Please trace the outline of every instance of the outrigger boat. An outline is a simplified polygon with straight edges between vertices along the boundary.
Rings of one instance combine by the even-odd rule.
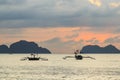
[[[84,58],[89,58],[95,60],[95,58],[88,56],[77,55],[80,53],[79,50],[77,50],[74,52],[75,56],[67,56],[62,58],[64,59],[71,58],[75,58],[77,60],[82,60]]]
[[[23,57],[25,58],[21,59],[22,61],[27,60],[32,61],[41,60],[39,59],[46,61],[48,61],[48,59],[44,58],[38,57],[38,54],[31,54],[31,57]]]

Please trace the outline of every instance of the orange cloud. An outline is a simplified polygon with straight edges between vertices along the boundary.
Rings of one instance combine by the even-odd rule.
[[[93,44],[90,42],[86,42],[89,41],[93,39],[97,40],[101,43],[103,43],[105,39],[106,40],[108,38],[113,37],[118,35],[119,34],[115,34],[111,33],[111,30],[113,30],[113,28],[109,28],[109,30],[104,28],[104,30],[97,31],[92,29],[89,27],[74,27],[76,28],[72,27],[74,28],[70,27],[69,28],[63,27],[59,28],[61,27],[57,28],[26,28],[22,29],[22,32],[19,32],[15,34],[12,33],[12,34],[6,32],[5,34],[0,35],[1,42],[0,40],[0,42],[1,44],[6,43],[4,44],[8,43],[12,43],[20,40],[25,40],[38,42],[42,42],[53,39],[54,38],[60,38],[61,42],[63,42],[63,43],[72,40],[70,41],[76,42],[72,45],[71,46],[76,48],[76,46],[79,47],[77,46],[82,47],[79,44],[79,43],[82,39],[83,43],[81,44],[87,45],[88,43],[91,44],[89,43]]]
[[[109,4],[110,6],[115,8],[120,6],[120,2],[116,3],[118,2],[113,2]]]
[[[102,5],[101,1],[99,0],[88,0],[90,3],[99,7]]]
[[[110,33],[103,33],[105,32],[101,33],[103,32],[100,33],[88,31],[82,31],[84,32],[80,32],[78,37],[77,37],[73,40],[77,41],[81,40],[81,39],[86,41],[91,39],[94,38],[100,41],[101,42],[102,42],[108,38],[112,36],[114,36],[114,34]]]
[[[74,34],[74,32],[72,31],[79,29],[77,28],[67,28],[61,27],[63,28],[58,27],[60,28],[23,28],[21,32],[17,32],[13,34],[12,32],[6,32],[8,31],[5,32],[3,31],[6,29],[1,30],[5,33],[2,33],[0,36],[1,40],[0,42],[2,43],[9,42],[15,42],[19,40],[23,40],[34,41],[38,42],[47,40],[57,37],[61,38],[64,42],[65,41],[68,39],[64,37],[69,36],[70,36]],[[17,27],[15,31],[18,31],[19,30]]]

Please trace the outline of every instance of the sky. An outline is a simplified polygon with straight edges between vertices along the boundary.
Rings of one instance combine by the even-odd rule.
[[[83,46],[88,45],[98,45],[103,47],[104,46],[111,44],[115,45],[119,50],[120,48],[120,0],[0,0],[0,45],[5,44],[9,46],[11,44],[20,40],[34,41],[35,42],[40,46],[48,48],[51,52],[56,53],[72,53],[77,49],[82,49]]]

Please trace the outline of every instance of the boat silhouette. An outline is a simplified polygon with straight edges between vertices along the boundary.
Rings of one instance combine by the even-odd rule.
[[[74,52],[75,56],[67,56],[62,58],[64,59],[71,58],[75,58],[77,60],[82,60],[84,58],[89,58],[95,60],[95,58],[88,56],[77,55],[79,54],[79,50],[77,50]]]
[[[34,57],[36,58],[31,57],[27,57],[29,61],[30,60],[39,60],[41,58],[39,57]]]
[[[31,56],[29,57],[25,57],[21,59],[22,61],[26,60],[33,61],[41,60],[48,61],[48,59],[44,58],[38,57],[38,54],[31,54]]]

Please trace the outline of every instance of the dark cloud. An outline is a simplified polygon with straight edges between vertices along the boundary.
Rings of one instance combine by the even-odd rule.
[[[19,28],[21,29],[15,28],[0,28],[0,33],[1,35],[6,34],[4,35],[8,34],[10,35],[13,34],[21,34],[23,30],[24,29]]]
[[[0,5],[16,5],[25,3],[27,0],[0,0]]]
[[[117,27],[113,29],[116,29],[112,31],[114,32],[112,33],[116,34],[119,34],[120,32],[120,26]]]
[[[47,1],[49,0],[1,0],[0,3],[0,27],[37,27],[62,27],[60,26],[66,27],[73,26],[71,27],[82,26],[90,26],[97,27],[112,26],[116,26],[120,25],[119,20],[120,22],[120,17],[119,8],[111,8],[107,6],[104,5],[101,7],[92,6],[88,1],[88,0],[67,0],[53,0]],[[106,2],[108,2],[107,0]],[[105,1],[104,2],[105,4]]]
[[[109,38],[104,41],[104,43],[108,43],[109,44],[114,43],[118,43],[119,45],[120,41],[120,36],[116,36],[116,37]]]
[[[9,40],[14,38],[14,39],[18,38],[22,38],[25,37],[21,34],[23,34],[23,28],[18,28],[20,29],[16,28],[1,28],[0,31],[0,36],[3,36],[3,38],[9,39]],[[1,37],[1,39],[2,39],[2,38]]]

